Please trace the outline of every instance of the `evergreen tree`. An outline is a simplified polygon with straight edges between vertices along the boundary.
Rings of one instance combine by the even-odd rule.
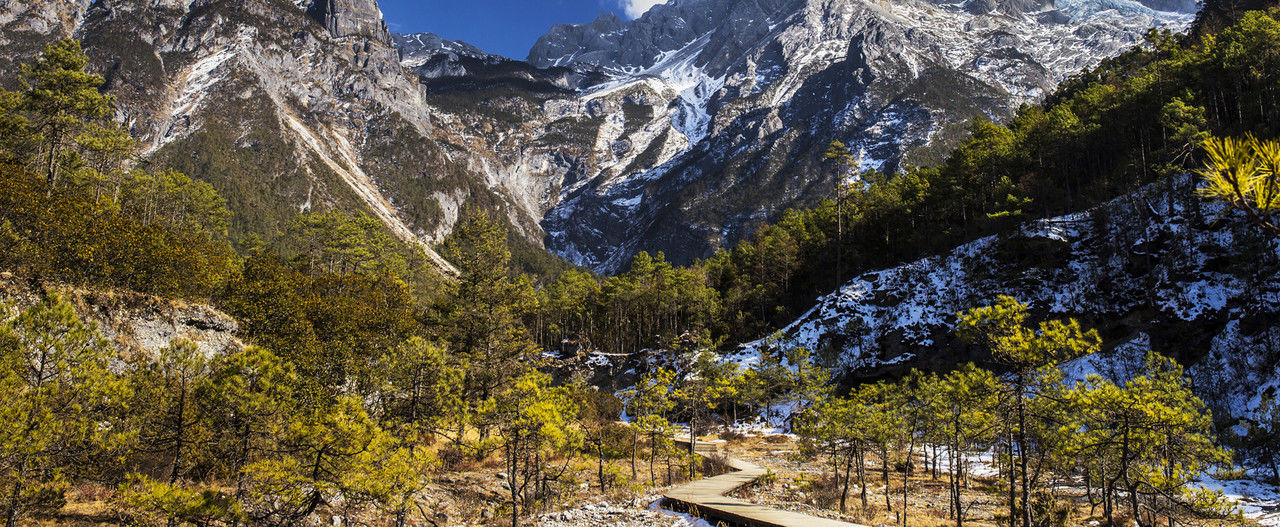
[[[846,512],[849,491],[853,475],[857,473],[863,511],[868,508],[866,485],[865,456],[870,440],[869,426],[873,424],[873,408],[854,399],[832,398],[822,401],[799,415],[795,423],[795,431],[802,439],[803,451],[825,455],[831,460],[840,489],[840,513]]]
[[[1119,385],[1093,374],[1077,389],[1069,392],[1069,417],[1061,431],[1070,437],[1068,455],[1101,457],[1105,463],[1096,463],[1104,495],[1104,512],[1110,525],[1116,525],[1112,503],[1120,498],[1127,500],[1131,517],[1142,524],[1154,525],[1157,514],[1169,517],[1188,511],[1194,513],[1207,508],[1218,514],[1220,507],[1217,503],[1206,504],[1204,497],[1191,492],[1187,485],[1211,465],[1229,463],[1230,455],[1217,445],[1212,429],[1212,419],[1203,402],[1191,392],[1181,367],[1175,362],[1152,352],[1147,355],[1145,373]],[[1141,503],[1147,501],[1149,515],[1144,518]]]
[[[1242,212],[1261,229],[1275,236],[1280,236],[1280,225],[1277,221],[1277,215],[1280,211],[1280,141],[1263,141],[1250,136],[1243,139],[1227,138],[1209,138],[1203,142],[1208,164],[1199,172],[1206,183],[1199,191],[1205,197],[1225,203]]]
[[[423,449],[411,453],[371,419],[359,400],[350,396],[341,396],[329,401],[313,405],[294,414],[281,434],[277,454],[251,463],[245,468],[247,485],[240,504],[252,523],[263,525],[295,525],[313,513],[322,510],[331,510],[338,505],[333,499],[340,496],[344,507],[381,503],[403,504],[414,491],[421,488],[431,459]]]
[[[673,342],[672,352],[679,362],[677,385],[673,395],[688,413],[689,441],[689,477],[696,476],[696,453],[697,436],[707,425],[713,412],[726,397],[734,392],[733,380],[736,364],[721,361],[719,356],[706,347],[705,336],[686,334]]]
[[[46,46],[37,62],[21,66],[21,90],[15,94],[6,94],[0,98],[4,117],[0,118],[0,131],[4,131],[0,157],[9,161],[24,164],[46,177],[51,192],[59,186],[62,176],[86,169],[86,157],[107,158],[96,165],[104,168],[117,166],[133,147],[124,129],[110,120],[114,115],[113,98],[99,92],[104,80],[101,76],[87,72],[88,60],[77,40],[67,39]]]
[[[490,442],[504,454],[510,487],[511,511],[511,526],[517,527],[521,511],[542,500],[549,492],[548,459],[557,453],[575,450],[582,440],[579,430],[574,426],[574,417],[580,413],[577,404],[564,387],[552,387],[547,375],[535,371],[521,375],[513,384],[497,394],[482,410],[481,417],[497,434]]]
[[[659,452],[666,452],[670,442],[671,424],[667,417],[675,406],[672,390],[675,383],[675,373],[668,369],[657,369],[642,376],[634,386],[625,393],[629,411],[635,420],[634,428],[637,435],[642,433],[646,435],[649,449],[650,482],[656,482],[654,470],[656,463],[656,457]],[[633,438],[632,464],[634,477],[635,457],[639,442]]]
[[[212,406],[222,411],[215,417],[217,451],[223,455],[228,471],[234,475],[237,501],[243,499],[247,490],[248,466],[262,459],[275,449],[299,403],[297,389],[299,381],[292,365],[263,348],[249,345],[245,350],[215,359],[208,391]]]
[[[510,253],[505,244],[507,233],[500,223],[483,213],[476,213],[459,222],[450,238],[444,243],[441,254],[455,264],[462,273],[439,309],[443,316],[444,336],[468,366],[463,380],[464,396],[474,409],[505,389],[537,362],[537,348],[521,319],[537,306],[531,283],[525,277],[513,278],[509,271]]]
[[[212,434],[211,407],[207,398],[211,373],[210,360],[200,352],[195,343],[179,337],[160,350],[154,360],[145,357],[132,374],[135,407],[143,413],[140,425],[142,449],[162,455],[168,467],[161,480],[171,486],[175,485],[192,465],[203,461],[208,463],[211,453],[202,447],[210,444]]]
[[[108,362],[114,355],[109,345],[93,327],[82,322],[68,303],[55,293],[0,325],[0,398],[5,402],[0,409],[0,498],[6,527],[14,527],[24,513],[34,508],[57,507],[72,476],[91,471],[97,454],[119,448],[130,434],[115,417],[128,394],[128,386],[109,370]]]
[[[377,368],[381,376],[380,401],[385,419],[394,423],[409,438],[411,446],[424,438],[429,441],[449,428],[462,422],[465,403],[462,398],[462,382],[467,366],[454,362],[444,347],[416,336],[406,341],[390,353],[382,357]]]
[[[311,212],[298,215],[283,239],[285,243],[298,245],[296,258],[313,278],[320,272],[337,275],[356,273],[376,274],[387,273],[397,276],[404,276],[407,272],[407,266],[399,244],[380,221],[364,213],[350,214],[335,208],[320,212]]]
[[[967,363],[956,370],[936,379],[931,389],[934,393],[929,410],[931,419],[939,432],[938,437],[946,449],[949,484],[949,510],[958,527],[963,527],[965,506],[963,500],[963,489],[967,487],[968,455],[975,451],[981,451],[995,438],[998,420],[997,413],[1001,389],[997,378],[994,374],[971,363]]]
[[[1017,470],[1011,470],[1009,479],[1010,497],[1009,501],[1011,523],[1021,518],[1022,527],[1032,527],[1030,500],[1033,485],[1029,464],[1034,444],[1031,430],[1035,416],[1029,414],[1028,401],[1034,398],[1044,386],[1041,382],[1044,375],[1056,371],[1051,368],[1060,362],[1095,352],[1100,348],[1101,342],[1096,330],[1083,331],[1074,319],[1041,322],[1037,327],[1028,327],[1029,307],[1013,298],[1002,295],[994,305],[974,308],[958,315],[957,331],[964,340],[983,344],[990,352],[993,360],[1005,366],[1011,372],[1006,391],[1014,413],[1008,425],[1011,438],[1010,456],[1016,455]],[[1020,496],[1014,489],[1016,479],[1021,481]]]
[[[1254,419],[1245,422],[1247,447],[1247,451],[1258,465],[1268,470],[1274,483],[1280,484],[1280,404],[1275,396],[1264,396],[1254,415]]]

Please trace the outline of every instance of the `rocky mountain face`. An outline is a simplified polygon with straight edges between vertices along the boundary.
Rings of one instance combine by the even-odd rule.
[[[451,267],[432,252],[428,243],[448,234],[461,209],[471,203],[508,214],[513,224],[537,238],[536,220],[509,204],[502,191],[485,185],[482,149],[471,150],[465,139],[449,135],[426,100],[426,91],[416,76],[400,66],[400,58],[374,0],[318,0],[306,6],[287,0],[101,0],[79,3],[54,0],[0,3],[0,55],[6,84],[16,82],[16,62],[32,59],[45,44],[65,36],[81,39],[95,69],[107,79],[106,90],[117,97],[121,119],[139,140],[144,165],[177,169],[212,183],[233,208],[233,231],[269,237],[286,228],[293,214],[322,206],[335,206],[372,213],[399,237],[417,243],[442,269]]]
[[[536,66],[602,71],[606,80],[580,89],[583,101],[617,102],[610,126],[600,129],[594,169],[563,188],[562,199],[543,220],[548,248],[572,261],[602,270],[617,270],[638,250],[661,250],[680,263],[708,255],[715,248],[731,245],[785,207],[808,204],[831,192],[835,177],[816,160],[829,140],[843,140],[857,152],[860,169],[891,169],[903,163],[928,163],[961,135],[964,121],[977,114],[1003,119],[1021,104],[1035,101],[1067,76],[1135,44],[1151,25],[1185,25],[1195,7],[1194,2],[1073,2],[971,0],[965,2],[820,0],[673,0],[628,23],[607,14],[588,24],[556,26],[536,43],[527,60]],[[625,126],[638,114],[636,128]]]
[[[48,41],[69,36],[80,38],[120,104],[121,118],[140,140],[147,165],[175,168],[212,183],[233,207],[235,232],[270,236],[284,228],[296,212],[329,205],[369,211],[403,239],[429,244],[449,233],[464,207],[476,207],[503,213],[519,234],[568,260],[604,271],[619,270],[639,250],[663,251],[676,262],[688,262],[739,240],[786,207],[810,204],[830,193],[835,178],[817,155],[831,139],[844,140],[858,152],[860,168],[893,168],[904,162],[927,162],[962,133],[963,121],[978,113],[1001,119],[1023,102],[1034,101],[1066,76],[1130,46],[1152,25],[1185,25],[1194,6],[1185,0],[1080,0],[973,0],[957,3],[904,0],[673,0],[630,22],[606,15],[589,24],[556,26],[533,47],[526,61],[512,60],[430,34],[390,35],[374,0],[0,0],[0,73],[12,84],[15,61],[28,60]]]
[[[1077,317],[1083,326],[1099,329],[1107,352],[1066,364],[1065,370],[1079,379],[1091,372],[1122,379],[1140,367],[1147,349],[1174,357],[1187,366],[1198,393],[1222,419],[1249,416],[1264,395],[1275,396],[1280,389],[1280,242],[1264,235],[1238,215],[1195,197],[1189,177],[1171,187],[1155,186],[1081,213],[1031,222],[1011,234],[978,239],[944,254],[857,277],[826,297],[783,331],[780,344],[808,347],[849,381],[872,379],[915,368],[944,369],[962,362],[990,360],[983,351],[959,341],[953,333],[957,312],[994,302],[998,295],[1009,295],[1029,304],[1038,319]],[[757,342],[744,347],[744,361],[776,345]]]

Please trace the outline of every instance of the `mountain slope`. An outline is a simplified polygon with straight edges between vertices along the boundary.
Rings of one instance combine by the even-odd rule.
[[[1081,2],[1057,3],[973,1],[951,4],[905,0],[883,3],[842,0],[689,0],[657,6],[631,23],[605,15],[589,24],[556,26],[533,47],[528,59],[533,65],[604,71],[608,80],[583,88],[582,100],[629,100],[651,108],[657,116],[639,133],[603,127],[597,139],[614,151],[597,153],[596,170],[563,191],[563,199],[543,222],[549,248],[575,262],[606,270],[619,269],[638,250],[662,250],[679,263],[706,256],[715,248],[729,246],[786,207],[809,204],[830,193],[833,177],[816,160],[828,141],[838,138],[854,147],[860,169],[891,169],[903,162],[926,162],[958,137],[961,122],[978,113],[1003,119],[1021,104],[1037,100],[1067,76],[1135,44],[1148,27],[1165,24],[1180,28],[1190,20],[1193,3]]]
[[[120,117],[139,140],[144,159],[156,167],[175,168],[212,183],[228,200],[234,213],[233,232],[273,237],[298,212],[328,205],[366,211],[382,220],[397,237],[420,244],[441,269],[451,268],[426,245],[446,235],[466,203],[479,200],[490,210],[506,211],[516,226],[533,224],[486,186],[482,174],[451,159],[464,149],[459,139],[439,132],[416,77],[401,68],[398,53],[373,0],[321,0],[307,9],[285,0],[218,0],[151,2],[129,1],[88,5],[49,1],[16,7],[11,2],[0,11],[6,37],[0,52],[9,62],[5,81],[14,82],[14,62],[31,59],[44,43],[69,36],[81,39],[96,68],[107,80],[106,90],[118,98]]]
[[[686,0],[656,7],[634,22],[604,16],[590,24],[556,26],[534,46],[526,62],[507,59],[433,35],[390,35],[374,0],[317,0],[305,6],[289,0],[130,0],[90,3],[38,1],[0,6],[0,60],[9,64],[32,57],[43,43],[70,35],[81,39],[120,102],[121,113],[153,167],[173,167],[212,183],[231,203],[235,233],[274,237],[297,212],[327,205],[369,211],[403,239],[430,243],[447,235],[463,210],[471,207],[500,212],[522,237],[573,262],[605,271],[621,270],[638,250],[663,251],[675,262],[688,262],[734,243],[787,207],[807,205],[830,193],[834,179],[817,155],[832,138],[846,141],[858,151],[860,168],[892,168],[904,161],[925,161],[959,135],[961,122],[975,114],[1003,118],[1021,103],[1034,101],[1066,76],[1130,46],[1153,24],[1185,25],[1187,11],[1186,3],[1083,0],[1062,5],[975,0],[955,5],[912,0],[872,3],[861,0]]]
[[[1091,371],[1119,367],[1148,348],[1180,360],[1196,380],[1198,391],[1220,417],[1243,417],[1258,406],[1261,394],[1275,395],[1280,383],[1280,241],[1264,237],[1242,217],[1195,197],[1189,177],[1169,185],[1152,186],[1085,212],[1028,223],[1008,235],[981,238],[944,254],[856,277],[783,330],[782,343],[810,348],[851,381],[899,373],[911,367],[946,368],[965,361],[986,361],[987,356],[954,338],[955,313],[994,302],[997,295],[1010,295],[1030,305],[1040,318],[1076,317],[1087,327],[1099,328],[1110,354],[1078,363],[1072,368]],[[747,346],[746,353],[757,353],[768,347],[762,341]]]

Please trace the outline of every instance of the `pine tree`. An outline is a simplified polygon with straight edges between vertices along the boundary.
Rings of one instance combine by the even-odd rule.
[[[0,496],[6,527],[14,527],[25,510],[57,504],[68,483],[67,477],[88,469],[96,454],[118,448],[130,435],[114,417],[128,396],[128,386],[107,368],[114,353],[95,328],[82,322],[69,304],[56,294],[50,293],[46,298],[0,325],[0,398],[5,402],[0,408]]]
[[[189,467],[211,453],[196,451],[197,446],[209,444],[212,433],[211,408],[207,400],[202,400],[207,395],[211,372],[209,361],[191,341],[179,337],[160,350],[154,359],[144,358],[132,374],[135,407],[144,413],[140,427],[142,448],[165,456],[168,469],[162,480],[171,486],[175,485]]]
[[[989,371],[977,367],[971,363],[967,363],[959,368],[937,379],[931,388],[934,393],[929,410],[931,419],[939,432],[938,437],[946,447],[949,483],[949,510],[958,527],[963,527],[965,508],[962,497],[968,470],[968,453],[981,449],[994,439],[997,427],[997,412],[1001,388],[997,377]]]
[[[506,230],[500,223],[483,213],[477,213],[459,222],[450,238],[443,245],[441,254],[459,268],[461,275],[440,307],[443,318],[444,336],[468,366],[463,380],[464,396],[474,409],[504,390],[537,362],[537,348],[521,319],[536,307],[536,298],[528,278],[512,278],[509,268],[510,253],[506,246]]]
[[[881,462],[881,476],[884,487],[885,508],[889,512],[893,512],[890,487],[890,473],[894,455],[894,444],[904,426],[902,412],[904,395],[897,385],[883,381],[873,384],[863,385],[853,394],[853,398],[857,403],[866,407],[864,432],[863,436],[867,445],[877,453]],[[863,489],[863,502],[866,503],[864,484]]]
[[[1175,361],[1151,352],[1147,354],[1145,373],[1119,385],[1093,374],[1076,389],[1069,392],[1069,418],[1061,431],[1070,437],[1067,455],[1100,458],[1097,464],[1103,484],[1104,511],[1110,524],[1115,525],[1113,501],[1120,498],[1127,499],[1131,517],[1143,524],[1152,525],[1157,514],[1169,516],[1188,509],[1187,503],[1201,502],[1200,506],[1213,508],[1214,504],[1205,505],[1203,496],[1194,497],[1187,485],[1211,465],[1229,463],[1230,455],[1216,444],[1211,416],[1203,402],[1192,393],[1181,367]],[[1140,503],[1148,497],[1150,519],[1144,519]],[[1162,501],[1166,506],[1156,509]]]
[[[1200,173],[1206,185],[1198,191],[1205,197],[1222,202],[1244,213],[1248,219],[1260,228],[1274,236],[1280,236],[1280,225],[1277,221],[1277,215],[1280,211],[1280,142],[1259,140],[1250,135],[1242,139],[1230,138],[1209,138],[1202,143],[1208,161]]]
[[[733,380],[736,364],[721,361],[719,356],[707,348],[705,335],[686,334],[672,343],[672,352],[680,363],[677,389],[672,393],[688,413],[689,439],[689,477],[696,476],[696,447],[698,434],[711,418],[712,411],[716,409],[726,396],[734,392]]]
[[[276,454],[251,463],[245,468],[247,485],[240,504],[252,523],[271,525],[294,525],[317,511],[333,509],[333,497],[342,496],[346,508],[366,504],[390,503],[402,508],[410,495],[422,486],[431,459],[425,450],[410,452],[371,419],[360,400],[351,396],[340,396],[330,401],[317,403],[294,414],[281,435]]]
[[[297,389],[299,381],[292,365],[263,348],[249,345],[245,350],[215,359],[208,391],[212,406],[221,410],[216,419],[218,451],[225,455],[225,462],[236,483],[235,499],[241,500],[247,490],[248,466],[264,457],[276,447],[299,403]]]
[[[669,413],[675,406],[672,390],[675,380],[675,373],[668,369],[658,369],[645,374],[626,394],[628,408],[635,420],[634,426],[637,436],[642,433],[646,435],[649,448],[650,483],[657,481],[654,469],[658,452],[665,452],[670,442],[671,424],[667,417]],[[637,438],[633,437],[632,465],[634,478],[635,457],[638,446]]]
[[[1009,369],[1011,380],[1005,387],[1014,412],[1009,427],[1012,448],[1016,449],[1017,470],[1011,470],[1009,479],[1010,497],[1009,501],[1011,523],[1021,518],[1022,527],[1032,527],[1030,500],[1033,485],[1029,464],[1033,443],[1031,433],[1033,416],[1028,413],[1028,400],[1034,398],[1041,388],[1040,381],[1043,374],[1055,371],[1051,367],[1063,361],[1096,352],[1102,343],[1096,331],[1083,331],[1075,320],[1042,322],[1035,328],[1026,325],[1029,314],[1029,306],[1002,294],[995,305],[971,309],[958,315],[957,331],[963,339],[985,345],[990,352],[993,360]],[[1020,496],[1014,491],[1015,479],[1021,480]]]
[[[524,374],[487,403],[480,416],[497,434],[491,441],[504,455],[510,487],[511,511],[511,526],[517,527],[521,511],[539,501],[548,492],[545,461],[554,454],[576,449],[582,442],[582,437],[573,420],[580,412],[576,403],[565,388],[551,386],[547,375],[535,371]]]
[[[866,488],[865,455],[868,447],[871,443],[870,427],[876,417],[872,407],[857,400],[837,397],[826,399],[802,412],[795,420],[794,430],[802,439],[804,451],[825,455],[829,458],[836,469],[835,475],[840,486],[840,498],[839,505],[841,513],[846,512],[849,492],[853,474],[857,473],[863,509],[868,507]],[[839,473],[842,467],[845,474]]]
[[[1254,415],[1254,419],[1245,423],[1248,438],[1250,445],[1249,451],[1259,465],[1269,470],[1274,483],[1280,484],[1280,404],[1275,396],[1264,396]]]
[[[95,164],[100,168],[114,169],[132,150],[132,142],[121,127],[110,120],[114,115],[114,98],[99,92],[105,79],[87,71],[88,61],[78,41],[67,39],[46,46],[36,63],[21,65],[22,89],[15,95],[7,94],[1,97],[6,115],[0,127],[5,136],[0,145],[4,158],[23,163],[45,176],[51,192],[58,187],[64,175],[86,168],[86,157],[98,157],[107,159]]]

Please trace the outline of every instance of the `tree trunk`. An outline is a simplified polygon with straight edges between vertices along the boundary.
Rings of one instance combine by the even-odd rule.
[[[892,512],[889,472],[889,463],[888,446],[883,444],[881,449],[882,459],[882,478],[885,488],[884,492],[886,508],[887,512]]]
[[[1022,480],[1021,485],[1021,499],[1022,503],[1021,514],[1023,527],[1031,527],[1030,509],[1029,505],[1030,483],[1028,476],[1028,463],[1027,456],[1025,402],[1024,398],[1025,388],[1025,380],[1020,372],[1018,379],[1018,387],[1019,391],[1017,400],[1018,410],[1018,452],[1020,476]]]
[[[607,493],[604,471],[604,464],[605,462],[603,452],[603,440],[596,443],[596,448],[598,456],[598,477],[600,489],[602,493]]]
[[[1007,470],[1009,481],[1009,502],[1010,526],[1014,527],[1018,524],[1016,483],[1017,483],[1016,471],[1014,467],[1013,454],[1014,445],[1013,442],[1013,430],[1009,429],[1006,445],[1007,461],[1005,468]]]
[[[518,527],[519,495],[519,490],[516,481],[517,459],[517,452],[518,432],[517,436],[507,445],[509,464],[508,482],[510,489],[512,507],[511,514],[511,527]]]
[[[857,459],[858,466],[857,466],[860,488],[860,495],[863,511],[867,510],[869,506],[868,499],[868,494],[866,485],[865,452],[866,454],[865,445],[859,445],[857,453],[858,461]]]
[[[906,527],[909,508],[908,500],[909,482],[909,478],[912,472],[911,468],[912,462],[912,456],[914,449],[914,433],[909,444],[908,450],[906,456],[906,465],[903,476],[903,488],[902,493],[903,501],[903,505],[901,514],[902,518],[902,526]]]
[[[852,465],[854,454],[853,450],[850,450],[845,458],[845,474],[842,483],[842,490],[840,500],[840,511],[843,515],[847,510],[847,499],[849,491],[849,486],[851,477]],[[839,477],[839,472],[837,472],[837,477]]]

